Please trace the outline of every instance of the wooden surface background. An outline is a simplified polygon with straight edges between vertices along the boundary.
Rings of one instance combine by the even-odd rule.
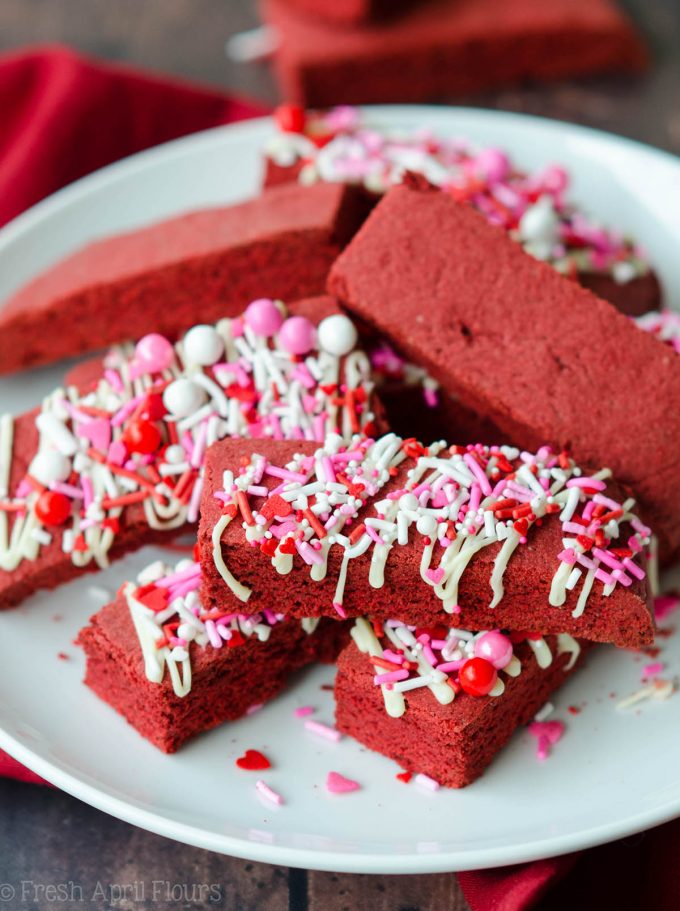
[[[51,911],[90,909],[94,911],[156,911],[161,908],[226,909],[233,911],[461,911],[468,907],[452,874],[400,877],[341,875],[292,870],[233,859],[180,845],[117,821],[64,794],[34,786],[0,780],[0,908]],[[0,50],[41,42],[66,42],[84,51],[222,85],[267,102],[276,101],[276,89],[265,65],[233,66],[224,57],[224,42],[229,34],[257,24],[252,0],[0,0]],[[604,78],[460,99],[465,103],[522,111],[594,125],[680,153],[680,3],[676,0],[628,0],[627,5],[646,34],[654,55],[654,67],[641,79]],[[14,899],[6,900],[3,883],[15,889]],[[50,893],[47,887],[61,885],[63,891]]]

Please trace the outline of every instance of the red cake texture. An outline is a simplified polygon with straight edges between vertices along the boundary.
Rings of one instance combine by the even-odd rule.
[[[290,106],[283,105],[274,113],[276,131],[265,147],[265,186],[274,186],[292,180],[307,186],[318,181],[350,183],[363,191],[368,205],[373,207],[389,188],[402,182],[405,169],[420,175],[480,212],[493,224],[501,226],[531,254],[553,265],[559,272],[575,279],[628,315],[637,316],[660,307],[662,294],[660,284],[644,253],[631,238],[602,226],[569,199],[570,175],[566,169],[554,164],[528,172],[517,166],[507,152],[497,147],[479,147],[459,137],[438,136],[430,131],[394,132],[373,124],[370,116],[355,108],[344,106],[321,112],[299,110],[295,129],[290,121]]]
[[[265,0],[260,4],[264,21],[277,30],[281,40],[274,60],[283,96],[299,104],[318,108],[340,103],[352,104],[424,101],[512,85],[528,80],[552,80],[605,71],[639,71],[647,61],[645,51],[627,19],[611,1],[597,0],[585,4],[578,0],[513,0],[434,0],[417,4],[413,10],[388,23],[344,31],[301,15],[284,0]]]
[[[0,311],[0,373],[47,363],[156,331],[174,339],[199,319],[206,323],[238,314],[246,302],[265,295],[291,300],[321,292],[329,265],[363,220],[366,211],[365,202],[356,191],[334,186],[305,188],[283,187],[238,205],[193,212],[124,234],[94,242],[42,273],[8,300]]]
[[[391,717],[387,712],[380,686],[374,684],[374,675],[386,672],[382,667],[372,665],[370,654],[364,654],[352,643],[339,656],[335,688],[337,728],[372,749],[394,760],[405,770],[426,775],[442,786],[458,788],[468,785],[480,776],[496,755],[508,742],[516,730],[530,721],[571,674],[574,668],[566,669],[574,656],[568,652],[559,653],[555,637],[547,637],[546,644],[554,656],[548,668],[541,668],[528,643],[524,642],[514,646],[515,656],[521,663],[521,673],[514,678],[499,672],[506,689],[500,696],[473,696],[461,690],[450,704],[441,704],[426,686],[406,692],[406,709],[402,717]],[[580,664],[580,653],[573,667]],[[590,643],[581,643],[585,651]]]
[[[110,705],[147,739],[164,752],[173,753],[185,742],[198,734],[245,715],[251,707],[267,702],[281,691],[295,672],[315,661],[332,662],[347,638],[346,625],[324,620],[313,632],[307,634],[298,620],[273,622],[267,641],[260,641],[256,634],[244,635],[236,621],[228,625],[232,637],[217,648],[192,641],[187,648],[191,669],[191,686],[186,694],[178,696],[166,666],[160,681],[149,680],[141,645],[129,608],[128,596],[125,592],[92,617],[88,626],[79,633],[78,642],[84,649],[87,660],[85,682],[99,697]],[[163,632],[159,626],[158,634],[163,641]],[[138,590],[130,583],[130,593]]]
[[[287,5],[305,15],[333,25],[350,25],[357,26],[394,16],[406,9],[415,5],[415,0],[283,0]]]
[[[497,426],[501,435],[530,450],[546,442],[558,446],[567,444],[578,464],[610,467],[617,479],[632,488],[644,520],[654,525],[663,559],[668,562],[680,547],[680,490],[672,481],[680,466],[680,440],[669,417],[668,403],[680,400],[680,362],[674,351],[603,301],[523,252],[507,235],[443,193],[406,185],[394,188],[375,209],[363,229],[332,269],[328,287],[350,311],[391,341],[402,355],[425,368],[445,390],[474,412],[484,415]]]
[[[352,454],[359,453],[356,469],[340,452],[331,458],[332,448],[291,442],[225,440],[208,451],[199,530],[199,557],[202,568],[201,601],[208,607],[254,613],[266,605],[289,616],[361,616],[369,609],[376,618],[394,617],[421,626],[443,623],[478,630],[497,628],[568,634],[625,647],[651,643],[655,631],[648,588],[641,565],[647,565],[643,546],[650,533],[634,517],[624,519],[618,505],[626,498],[618,485],[574,473],[556,499],[528,501],[513,485],[523,488],[529,470],[519,458],[507,462],[503,450],[463,449],[453,455],[436,445],[426,451],[418,444],[389,435],[381,441],[349,444]],[[420,475],[438,451],[447,477],[457,477],[463,487],[443,482],[418,505],[409,471]],[[484,498],[476,481],[465,481],[457,468],[474,463],[477,474],[486,472],[496,494]],[[337,474],[334,486],[315,492],[304,508],[304,492],[330,463]],[[606,596],[604,586],[613,580],[604,567],[624,569],[620,561],[627,559],[625,577]],[[310,565],[320,572],[313,555],[326,546],[327,573],[312,579]],[[556,459],[543,453],[534,466],[542,478]],[[437,588],[455,573],[455,565],[461,565],[458,588]],[[446,510],[459,496],[458,521],[445,521]],[[403,512],[410,522],[404,541],[396,539]],[[333,512],[322,506],[329,490],[336,491]],[[596,574],[590,593],[584,589],[586,568]],[[455,563],[460,547],[480,549]],[[381,452],[391,452],[387,467],[377,468]],[[623,518],[620,528],[611,526],[611,516]],[[496,471],[490,459],[498,458],[504,469]],[[372,565],[377,573],[373,584],[368,580]],[[643,533],[631,535],[630,522]],[[562,583],[574,571],[573,584]],[[571,514],[563,523],[561,509]],[[572,464],[563,455],[558,464]]]
[[[382,413],[373,392],[368,357],[357,347],[353,324],[326,300],[301,301],[289,317],[271,300],[261,299],[250,304],[241,318],[193,327],[175,346],[157,333],[142,338],[135,346],[113,349],[99,366],[90,360],[69,377],[77,385],[51,393],[41,408],[17,417],[0,416],[0,609],[15,605],[38,589],[53,588],[87,570],[99,569],[131,549],[176,536],[197,523],[206,446],[225,435],[323,439],[332,426],[349,439],[357,431],[375,432],[383,426]],[[341,402],[335,387],[338,381],[352,390]],[[333,347],[344,333],[342,353],[332,354],[323,344]],[[322,317],[318,330],[306,314]]]

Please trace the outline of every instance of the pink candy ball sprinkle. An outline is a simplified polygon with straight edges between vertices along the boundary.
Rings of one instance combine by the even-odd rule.
[[[305,355],[314,347],[316,333],[314,325],[307,318],[300,316],[294,316],[287,319],[280,328],[278,336],[278,342],[281,348],[293,355]]]
[[[152,333],[140,338],[135,347],[135,360],[149,372],[160,372],[168,368],[174,362],[174,350],[172,345],[163,335]]]
[[[475,656],[486,659],[489,662],[497,669],[501,669],[507,666],[513,656],[513,647],[510,639],[498,631],[491,631],[482,635],[475,643]]]
[[[509,160],[506,154],[499,149],[493,148],[487,148],[479,152],[474,161],[476,171],[486,177],[489,182],[496,182],[504,180],[508,175],[510,168]]]
[[[257,299],[249,304],[244,315],[244,320],[247,326],[257,335],[268,337],[274,336],[281,326],[283,321],[283,318],[279,310],[271,299]]]

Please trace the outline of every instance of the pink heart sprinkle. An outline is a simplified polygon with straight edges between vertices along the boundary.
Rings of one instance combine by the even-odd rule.
[[[329,792],[339,794],[352,792],[360,789],[360,784],[353,780],[349,779],[337,772],[332,771],[327,774],[326,787]]]
[[[444,576],[444,570],[440,567],[434,569],[431,568],[426,571],[426,575],[436,586],[440,583]]]

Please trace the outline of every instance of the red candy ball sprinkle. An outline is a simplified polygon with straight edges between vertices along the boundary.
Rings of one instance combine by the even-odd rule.
[[[300,106],[289,104],[282,104],[275,109],[274,117],[277,125],[283,132],[300,133],[304,132],[305,122],[305,110]]]
[[[463,690],[470,695],[477,697],[487,695],[494,687],[498,678],[497,671],[490,662],[483,658],[475,657],[465,662],[459,672],[459,681]]]
[[[135,452],[143,454],[150,454],[155,452],[159,447],[161,443],[161,435],[159,430],[152,422],[143,420],[137,420],[130,423],[123,435],[123,441],[130,452]]]
[[[40,522],[44,525],[51,526],[59,526],[64,524],[69,518],[71,514],[71,501],[65,494],[50,490],[46,490],[41,493],[36,502],[35,507],[35,513]]]

